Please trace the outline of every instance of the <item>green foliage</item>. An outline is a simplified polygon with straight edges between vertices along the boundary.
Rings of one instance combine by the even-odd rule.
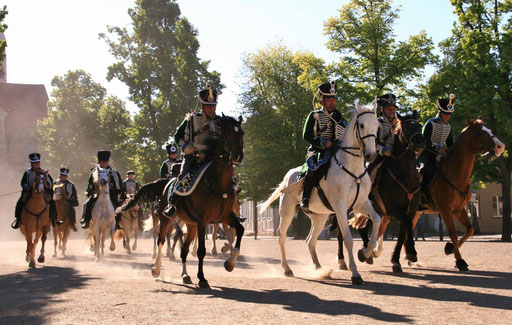
[[[117,78],[128,86],[131,100],[141,109],[135,115],[133,128],[129,133],[137,145],[132,159],[138,173],[146,179],[157,178],[160,165],[165,156],[162,147],[180,124],[186,113],[192,111],[196,107],[198,90],[203,88],[206,84],[210,84],[218,89],[222,87],[219,74],[208,70],[209,61],[201,61],[197,56],[198,47],[197,32],[186,18],[182,17],[178,4],[173,0],[137,0],[134,7],[128,11],[132,21],[132,30],[116,27],[108,27],[109,36],[100,34],[108,45],[111,53],[117,61],[108,68],[107,80]]]
[[[0,8],[0,33],[2,33],[6,30],[8,26],[3,22],[7,14],[8,14],[7,8],[4,4],[3,8]],[[5,50],[7,46],[7,42],[4,40],[0,40],[0,63],[4,60],[5,56]]]
[[[278,43],[269,46],[245,57],[244,62],[244,73],[247,81],[243,86],[243,92],[239,98],[244,107],[244,114],[247,118],[244,128],[246,136],[244,137],[245,147],[244,163],[239,172],[241,184],[243,191],[242,195],[256,200],[261,200],[267,197],[272,188],[276,186],[289,169],[301,165],[304,161],[307,144],[302,138],[302,129],[305,118],[312,108],[311,104],[312,92],[300,85],[297,79],[304,73],[296,56],[308,56],[302,52],[295,55],[283,45]]]
[[[429,107],[431,115],[435,109],[434,101],[436,97],[446,96],[452,92],[457,95],[455,103],[456,112],[451,122],[458,131],[465,126],[464,119],[481,116],[485,122],[508,147],[512,144],[512,28],[510,18],[512,11],[511,1],[479,0],[452,0],[458,20],[451,37],[439,45],[445,57],[425,88],[424,97],[416,104],[423,108]],[[486,159],[480,159],[476,162],[473,177],[474,183],[495,182],[510,185],[510,177],[512,170],[512,158],[506,153],[492,164]],[[505,215],[510,216],[510,202],[509,193],[503,193]],[[510,223],[505,226],[505,222],[511,218],[504,217],[504,235],[508,226],[508,240],[510,240]]]
[[[325,33],[329,38],[327,45],[328,49],[342,55],[340,61],[330,66],[331,73],[344,84],[340,92],[351,99],[359,98],[363,102],[368,102],[385,92],[392,91],[401,97],[401,104],[406,105],[411,97],[416,97],[414,90],[408,90],[411,84],[419,81],[423,75],[424,66],[437,62],[437,56],[432,53],[434,47],[432,41],[423,30],[419,35],[411,35],[407,41],[398,42],[394,39],[393,30],[394,21],[399,18],[398,9],[391,9],[391,0],[352,0],[341,8],[337,17],[332,17],[324,23]]]
[[[125,138],[125,132],[131,122],[123,101],[115,97],[106,97],[106,91],[101,85],[92,80],[90,75],[82,70],[70,71],[63,76],[55,76],[52,81],[54,89],[51,94],[51,99],[48,104],[48,116],[39,122],[37,132],[49,157],[44,161],[53,169],[58,169],[63,166],[70,168],[71,179],[77,182],[79,187],[84,187],[89,175],[90,170],[97,161],[96,154],[98,150],[105,149],[112,151],[111,165],[116,168],[122,170],[126,169],[125,149],[127,145]]]

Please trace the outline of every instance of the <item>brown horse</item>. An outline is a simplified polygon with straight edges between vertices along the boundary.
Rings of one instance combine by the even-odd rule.
[[[243,132],[241,126],[241,118],[237,120],[223,115],[219,120],[221,134],[219,138],[213,145],[214,151],[210,156],[212,163],[192,194],[181,199],[177,205],[176,216],[187,224],[187,235],[181,251],[182,267],[182,278],[184,283],[191,284],[191,280],[186,270],[186,260],[189,250],[189,246],[196,236],[198,237],[198,248],[197,255],[199,260],[197,273],[200,288],[209,288],[208,281],[204,278],[203,267],[203,260],[206,254],[205,241],[206,228],[208,224],[218,222],[228,225],[235,228],[237,237],[235,247],[230,257],[224,264],[226,270],[230,272],[234,267],[239,254],[241,239],[244,229],[234,211],[236,207],[236,194],[232,182],[232,176],[234,172],[233,164],[239,164],[243,158]],[[171,220],[164,217],[161,222],[158,245],[158,253],[152,273],[154,277],[160,276],[161,260],[161,250],[165,240],[165,236],[171,224]]]
[[[135,251],[137,247],[138,234],[139,230],[139,215],[138,215],[140,207],[136,204],[129,209],[123,212],[121,216],[121,223],[122,229],[116,230],[116,233],[114,235],[114,241],[116,240],[123,239],[123,246],[126,250],[129,255],[133,254],[132,253],[132,249]],[[134,194],[128,194],[128,195],[124,203],[126,203],[133,198]],[[130,243],[132,232],[134,235],[134,240],[133,247],[130,247]],[[115,242],[114,245],[114,250],[115,248]]]
[[[62,252],[62,256],[65,256],[66,246],[71,230],[71,225],[69,215],[69,205],[67,201],[71,194],[67,192],[66,185],[62,183],[60,184],[54,184],[53,188],[55,203],[56,201],[57,215],[57,220],[64,222],[61,224],[53,227],[54,243],[54,252],[53,257],[57,257],[57,246]]]
[[[449,232],[451,243],[447,243],[444,250],[446,255],[455,253],[456,267],[461,271],[468,271],[468,265],[461,256],[459,248],[467,239],[473,235],[474,230],[465,208],[471,198],[470,179],[477,153],[493,153],[495,157],[499,157],[505,149],[505,145],[496,137],[490,129],[485,126],[482,118],[474,120],[466,120],[468,125],[461,132],[445,157],[441,159],[438,171],[428,188],[431,200],[426,206],[433,212],[439,211]],[[454,223],[455,218],[467,229],[464,236],[458,239]],[[414,221],[415,225],[422,212],[418,212]]]
[[[21,216],[21,223],[20,230],[25,237],[27,242],[26,259],[30,267],[35,267],[35,249],[40,237],[41,239],[42,245],[38,262],[43,264],[45,259],[44,254],[44,247],[50,227],[49,210],[49,203],[50,197],[49,193],[48,170],[46,172],[39,168],[36,172],[36,176],[32,186],[32,190],[28,199],[23,208]],[[34,232],[35,234],[34,240],[32,239]]]

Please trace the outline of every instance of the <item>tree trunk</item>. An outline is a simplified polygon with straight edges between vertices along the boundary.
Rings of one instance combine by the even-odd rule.
[[[502,183],[501,181],[503,203],[502,224],[502,234],[501,241],[508,242],[512,241],[511,235],[512,231],[511,226],[511,177],[512,157],[510,156],[505,159],[504,157],[500,157],[498,162],[500,171],[502,178]]]
[[[258,230],[258,217],[257,204],[256,200],[253,200],[253,223],[254,235],[254,239],[257,240]]]

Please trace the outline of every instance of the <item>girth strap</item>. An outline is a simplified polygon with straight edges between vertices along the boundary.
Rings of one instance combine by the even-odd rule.
[[[356,189],[357,187],[356,194],[354,200],[347,211],[351,211],[357,201],[359,195],[361,178],[367,173],[367,169],[365,168],[363,173],[361,175],[357,176],[355,175],[342,165],[341,164],[337,159],[336,155],[333,155],[334,158],[337,165],[349,175],[353,178],[356,184]]]
[[[464,191],[461,190],[448,179],[444,174],[440,168],[438,170],[439,173],[446,182],[454,189],[464,198],[468,195],[470,189],[470,185],[468,183],[467,189]]]
[[[414,196],[419,190],[420,189],[420,185],[419,183],[417,187],[412,193],[408,191],[408,190],[398,179],[391,171],[389,168],[386,168],[388,172],[393,179],[404,191],[407,195],[408,201],[410,202]]]
[[[38,217],[42,215],[46,210],[48,207],[49,205],[46,201],[45,206],[42,210],[42,211],[37,214],[34,213],[30,211],[25,207],[27,206],[24,206],[24,211],[36,217]]]

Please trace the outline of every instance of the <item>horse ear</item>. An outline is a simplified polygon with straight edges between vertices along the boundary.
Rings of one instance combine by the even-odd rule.
[[[481,115],[480,115],[475,119],[478,120],[482,121],[482,123],[484,123],[483,119]]]
[[[372,109],[375,113],[376,112],[378,105],[377,99],[374,99],[371,104],[372,105]]]
[[[243,121],[243,119],[242,115],[239,115],[238,120],[239,123],[242,123]]]
[[[357,99],[354,101],[354,105],[357,111],[360,112],[361,110],[359,103],[359,99]]]
[[[223,112],[220,114],[222,114],[222,118],[225,118],[225,116]]]
[[[469,125],[475,124],[473,123],[476,122],[472,119],[465,119],[466,123]]]
[[[413,119],[417,119],[418,113],[418,111],[417,110],[413,110],[411,116]]]

